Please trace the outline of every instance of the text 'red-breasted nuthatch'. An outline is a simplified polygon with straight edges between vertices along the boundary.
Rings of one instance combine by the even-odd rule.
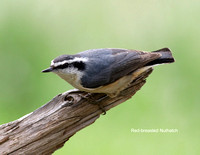
[[[120,49],[115,49],[107,48],[105,49],[95,49],[84,51],[74,55],[62,55],[52,60],[49,68],[42,71],[43,73],[50,72],[56,73],[56,74],[76,88],[82,91],[93,93],[104,93],[111,97],[115,97],[121,91],[128,87],[129,84],[140,74],[149,68],[157,64],[170,63],[174,62],[174,59],[170,50],[171,49],[165,48],[151,52],[147,52],[134,50]]]

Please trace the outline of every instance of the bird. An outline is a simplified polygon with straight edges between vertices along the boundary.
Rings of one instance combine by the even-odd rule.
[[[152,66],[168,63],[172,63],[175,61],[169,48],[163,48],[155,51],[149,52],[142,51],[138,50],[125,49],[115,48],[104,48],[100,49],[92,49],[88,50],[72,55],[62,55],[57,57],[51,61],[50,67],[42,71],[44,73],[53,72],[66,81],[74,87],[82,91],[90,93],[103,93],[107,95],[112,98],[118,96],[122,90],[126,89],[135,78],[139,75],[144,72],[148,69],[154,67]]]

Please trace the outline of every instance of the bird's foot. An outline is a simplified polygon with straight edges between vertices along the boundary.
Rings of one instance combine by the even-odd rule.
[[[98,106],[102,111],[104,116],[106,113],[106,111],[102,105],[101,102],[102,101],[108,96],[106,95],[104,95],[104,96],[97,99],[95,98],[94,97],[92,93],[87,93],[86,95],[80,94],[79,94],[82,98],[87,100],[88,102],[89,103],[94,105],[98,105]]]

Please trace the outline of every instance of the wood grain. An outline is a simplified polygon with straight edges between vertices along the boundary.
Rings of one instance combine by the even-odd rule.
[[[23,154],[27,155],[31,154],[44,155],[52,154],[56,150],[62,147],[66,141],[78,131],[95,122],[100,116],[103,112],[100,107],[104,107],[105,112],[130,98],[145,84],[145,80],[152,71],[154,69],[150,68],[141,74],[133,81],[129,87],[121,92],[117,97],[113,98],[108,97],[103,94],[88,94],[84,92],[80,92],[79,90],[71,90],[64,93],[58,95],[49,102],[33,112],[19,119],[9,123],[0,126],[0,155],[19,155]],[[93,96],[88,98],[85,96]]]

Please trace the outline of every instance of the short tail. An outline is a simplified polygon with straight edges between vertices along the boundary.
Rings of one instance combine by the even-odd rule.
[[[158,64],[168,63],[172,63],[175,62],[175,61],[169,48],[165,48],[155,51],[153,51],[153,52],[161,54],[161,56],[159,58],[152,61],[146,64],[146,66],[150,66]]]

